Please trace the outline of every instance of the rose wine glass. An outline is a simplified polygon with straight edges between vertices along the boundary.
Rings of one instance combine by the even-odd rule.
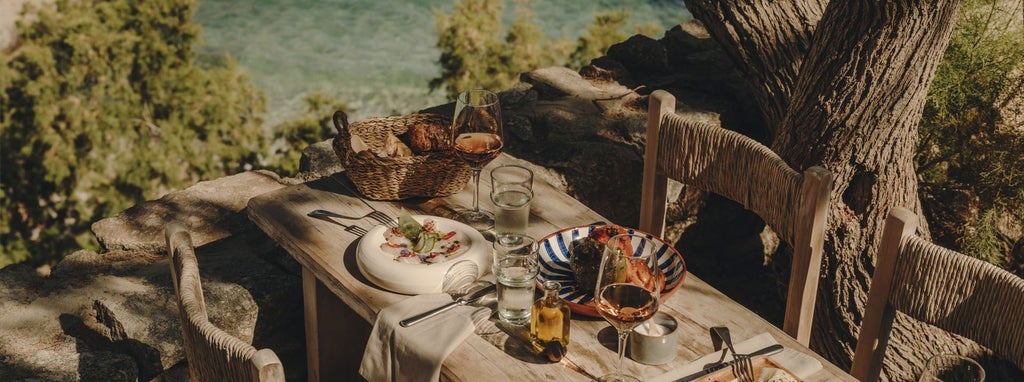
[[[473,209],[460,211],[457,219],[480,231],[491,229],[494,224],[493,213],[479,209],[479,180],[482,167],[498,156],[503,146],[503,137],[498,96],[492,92],[481,89],[463,91],[457,98],[454,115],[451,140],[453,148],[456,154],[472,168],[472,180],[474,184]]]
[[[640,381],[636,377],[621,373],[626,343],[629,332],[640,323],[653,317],[658,309],[662,277],[658,270],[656,249],[659,247],[656,242],[646,236],[633,234],[614,235],[606,244],[599,271],[595,294],[595,300],[598,312],[617,330],[619,363],[616,372],[602,376],[599,380],[603,382],[620,381]]]

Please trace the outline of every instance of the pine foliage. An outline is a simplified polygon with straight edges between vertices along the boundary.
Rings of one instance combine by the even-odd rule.
[[[200,29],[192,20],[197,1],[136,0],[86,1],[59,0],[38,10],[38,22],[18,24],[21,39],[13,50],[0,54],[0,240],[0,266],[36,255],[35,262],[49,261],[72,249],[98,247],[88,230],[91,222],[122,210],[142,200],[157,198],[168,191],[251,167],[267,146],[259,116],[264,107],[263,95],[254,88],[245,72],[228,58],[224,67],[200,68],[195,61],[192,46],[198,42]]]
[[[505,0],[456,0],[452,12],[448,14],[435,10],[436,25],[439,35],[437,46],[441,51],[439,62],[442,69],[441,75],[429,83],[431,90],[443,88],[450,99],[454,99],[459,92],[472,88],[505,89],[518,80],[520,74],[551,65],[560,65],[578,69],[604,54],[611,45],[626,40],[627,36],[622,30],[628,24],[630,13],[625,11],[598,12],[592,24],[584,35],[580,36],[575,43],[567,40],[550,40],[536,23],[535,15],[529,7],[530,0],[516,0],[512,24],[504,31],[501,20],[505,10]],[[659,30],[650,24],[637,25],[637,30],[647,33],[654,33]]]

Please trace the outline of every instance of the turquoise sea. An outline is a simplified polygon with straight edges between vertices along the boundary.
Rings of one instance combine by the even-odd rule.
[[[269,115],[267,123],[272,124],[304,110],[302,97],[310,91],[321,90],[346,102],[353,110],[353,120],[408,112],[445,102],[440,92],[429,93],[427,83],[439,74],[437,42],[433,10],[451,11],[454,0],[256,0],[250,1],[200,0],[196,18],[203,29],[203,44],[197,49],[201,59],[214,61],[228,53],[250,72],[253,80],[267,95]],[[691,18],[681,0],[622,0],[618,1],[536,0],[529,4],[550,39],[569,38],[575,40],[591,22],[595,11],[625,9],[631,12],[631,24],[626,32],[633,34],[633,25],[653,22],[667,29]],[[506,18],[511,20],[514,1],[509,0],[506,6]]]

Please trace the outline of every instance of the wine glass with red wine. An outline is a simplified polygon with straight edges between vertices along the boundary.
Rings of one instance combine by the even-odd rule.
[[[617,330],[619,363],[616,372],[607,374],[597,380],[602,382],[623,381],[639,381],[639,378],[622,373],[625,348],[630,330],[654,316],[658,309],[664,275],[658,270],[656,249],[660,247],[650,238],[637,234],[614,235],[606,244],[598,272],[598,280],[595,292],[595,301],[598,312]]]
[[[458,220],[480,231],[491,229],[494,224],[493,213],[479,209],[479,180],[482,167],[498,156],[503,148],[503,137],[499,101],[498,97],[495,93],[481,89],[460,92],[456,102],[452,131],[452,147],[457,155],[472,168],[474,188],[473,209],[459,212]]]

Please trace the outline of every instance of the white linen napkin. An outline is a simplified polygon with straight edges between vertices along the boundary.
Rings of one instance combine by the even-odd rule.
[[[416,381],[435,381],[439,379],[441,365],[445,358],[474,331],[475,327],[471,317],[477,309],[487,309],[470,306],[458,306],[452,309],[408,327],[401,327],[398,321],[454,301],[450,295],[444,293],[413,296],[383,309],[379,312],[365,349],[359,372],[370,382],[383,381],[395,382]]]
[[[818,360],[811,356],[787,347],[781,352],[767,357],[772,361],[786,369],[799,379],[805,379],[821,369],[822,365]],[[673,381],[701,370],[704,365],[720,360],[721,352],[717,351],[704,356],[690,363],[683,367],[671,370],[661,375],[647,379],[648,382],[660,382]],[[736,351],[741,354],[750,353],[759,349],[778,343],[770,333],[765,332],[739,343],[735,344]]]

